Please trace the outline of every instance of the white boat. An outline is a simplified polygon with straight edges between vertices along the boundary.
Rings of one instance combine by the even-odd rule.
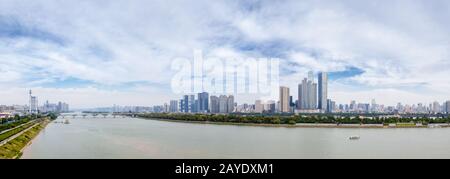
[[[349,140],[359,140],[360,138],[360,136],[351,136],[350,135]]]

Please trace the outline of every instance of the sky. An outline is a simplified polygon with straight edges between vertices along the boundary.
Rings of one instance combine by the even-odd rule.
[[[330,74],[329,97],[339,103],[348,103],[352,100],[368,103],[374,98],[379,103],[394,105],[398,102],[411,104],[418,103],[442,102],[450,99],[450,14],[450,0],[383,0],[371,1],[349,0],[279,0],[249,0],[245,1],[231,0],[170,0],[94,0],[33,0],[0,0],[0,104],[27,104],[27,90],[32,89],[41,102],[48,100],[52,102],[65,101],[75,108],[82,108],[118,105],[158,105],[182,97],[172,92],[170,82],[176,72],[171,69],[171,63],[174,58],[192,58],[194,50],[201,49],[206,56],[218,56],[267,57],[280,58],[280,85],[289,86],[295,94],[297,86],[310,70],[316,72],[325,71]],[[237,102],[250,102],[255,99],[239,95]]]

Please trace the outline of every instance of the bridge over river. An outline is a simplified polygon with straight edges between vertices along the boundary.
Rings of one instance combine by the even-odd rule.
[[[60,114],[59,117],[64,118],[115,118],[120,117],[124,118],[129,117],[137,117],[137,113],[72,113],[68,114]]]

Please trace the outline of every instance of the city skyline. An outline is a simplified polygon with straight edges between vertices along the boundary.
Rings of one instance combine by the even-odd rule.
[[[104,2],[96,1],[81,3],[74,1],[56,2],[52,0],[43,0],[30,2],[10,0],[3,0],[0,6],[0,85],[1,105],[28,104],[27,92],[30,88],[42,99],[53,101],[66,101],[73,108],[92,108],[116,105],[129,106],[152,106],[178,99],[180,95],[172,92],[171,81],[176,72],[171,67],[173,60],[180,57],[192,59],[195,50],[202,50],[205,57],[232,58],[280,58],[279,84],[289,88],[293,95],[304,77],[308,77],[308,71],[314,70],[314,76],[321,71],[328,72],[328,96],[338,104],[347,104],[353,100],[370,104],[373,98],[380,104],[394,106],[398,103],[409,104],[444,102],[450,99],[450,69],[449,38],[450,26],[447,22],[450,15],[446,8],[450,6],[449,1],[381,1],[366,3],[355,1],[341,1],[325,2],[288,0],[283,3],[268,1],[211,1],[201,0],[194,2],[170,2],[158,0],[125,2]],[[242,94],[233,94],[234,100],[243,103],[254,103],[258,96]],[[316,104],[325,105],[324,99],[317,98]],[[124,9],[131,13],[120,14]]]
[[[374,106],[380,106],[387,109],[393,108],[389,110],[408,108],[410,111],[423,110],[418,113],[437,112],[445,112],[450,111],[450,100],[445,100],[421,103],[423,102],[407,104],[407,103],[398,102],[394,105],[389,105],[380,103],[376,103],[376,99],[372,98],[370,102],[366,101],[362,101],[352,100],[348,103],[338,103],[329,98],[328,94],[328,76],[326,72],[318,72],[316,81],[314,77],[315,73],[309,70],[307,78],[303,78],[302,82],[298,85],[297,100],[293,101],[293,97],[289,87],[283,86],[279,86],[279,99],[268,99],[265,101],[258,98],[252,102],[243,102],[239,103],[234,100],[236,96],[219,94],[211,95],[209,99],[210,92],[193,93],[188,95],[183,95],[182,100],[171,100],[163,105],[158,104],[154,105],[119,105],[115,104],[111,105],[114,113],[116,107],[125,107],[125,109],[143,109],[136,111],[145,112],[149,112],[153,111],[162,112],[206,113],[232,113],[234,109],[238,107],[238,104],[245,105],[253,104],[253,110],[264,112],[255,108],[258,104],[267,105],[271,108],[271,104],[275,105],[271,111],[281,113],[286,113],[288,109],[281,107],[281,98],[288,102],[288,108],[307,110],[306,113],[315,112],[327,113],[339,111],[353,112],[357,112],[363,108],[367,108],[367,112],[372,112]],[[60,111],[61,104],[66,105],[67,110],[61,110],[68,113],[68,104],[59,101],[56,108],[54,104],[49,104],[49,99],[40,104],[37,96],[32,96],[32,90],[28,90],[28,104],[0,104],[1,106],[10,107],[16,106],[20,108],[26,108],[26,112],[36,113],[36,111],[45,112],[45,109],[55,109],[48,111]],[[216,112],[211,112],[211,104],[215,99],[212,98],[217,98],[217,103],[220,103],[221,97],[226,99],[221,106],[227,106],[223,109],[218,108]],[[109,106],[95,106],[97,107],[79,108],[75,108],[75,110],[81,110],[104,109],[108,111]],[[232,98],[232,102],[228,102],[228,98]],[[323,107],[321,101],[326,101]],[[301,95],[306,96],[306,98],[300,98]],[[303,93],[305,89],[310,92]],[[328,106],[332,103],[333,107]],[[185,104],[183,101],[189,101]],[[230,110],[227,108],[233,108]],[[294,111],[288,111],[291,113]]]
[[[179,100],[171,100],[163,105],[145,106],[123,106],[114,104],[113,107],[108,107],[86,108],[81,110],[85,111],[100,112],[154,112],[159,113],[163,112],[168,113],[206,113],[219,114],[242,113],[294,113],[298,114],[311,113],[326,113],[330,114],[349,113],[363,114],[376,113],[420,114],[441,114],[450,113],[450,99],[443,102],[436,101],[429,103],[403,104],[399,102],[394,106],[377,103],[376,99],[372,99],[370,103],[353,100],[348,103],[337,103],[327,96],[328,90],[327,72],[321,72],[317,73],[317,81],[314,80],[314,72],[309,72],[307,78],[304,78],[298,86],[298,96],[297,101],[290,92],[290,88],[283,86],[279,87],[278,100],[267,99],[263,100],[259,99],[250,104],[248,103],[238,103],[233,95],[211,95],[207,92],[196,93],[199,96],[193,95],[185,95]],[[38,101],[38,96],[34,95],[30,89],[28,95],[29,100],[27,105],[8,105],[0,104],[0,111],[3,114],[16,114],[58,112],[69,112],[69,104],[60,101],[57,103],[51,103],[47,100],[41,105]],[[79,111],[80,109],[75,109],[71,111]],[[305,89],[309,92],[304,93]]]
[[[26,104],[16,104],[10,105],[0,104],[0,118],[15,116],[17,115],[22,116],[34,114],[60,113],[65,113],[70,112],[69,106],[70,105],[64,102],[60,101],[56,103],[52,103],[51,104],[49,100],[44,100],[42,101],[46,101],[41,103],[38,95],[34,94],[32,90],[28,90],[28,103]]]
[[[395,106],[391,106],[377,103],[376,99],[372,99],[370,103],[360,102],[353,100],[348,103],[338,103],[328,96],[328,72],[318,72],[316,75],[313,71],[309,71],[307,76],[301,82],[298,86],[297,96],[291,95],[289,87],[283,86],[279,86],[278,91],[278,100],[267,98],[264,100],[258,99],[253,103],[241,103],[234,101],[234,95],[212,95],[208,98],[211,93],[205,92],[198,93],[197,99],[194,95],[185,95],[179,101],[179,106],[177,100],[170,100],[170,106],[166,104],[159,106],[154,106],[148,111],[138,111],[141,112],[167,113],[180,113],[203,114],[207,113],[214,114],[246,113],[287,114],[312,114],[316,113],[333,114],[347,113],[362,114],[381,114],[385,113],[396,114],[441,114],[450,113],[450,100],[441,103],[436,101],[428,104],[424,103],[410,104],[405,104],[399,103]],[[317,74],[317,80],[314,79]]]

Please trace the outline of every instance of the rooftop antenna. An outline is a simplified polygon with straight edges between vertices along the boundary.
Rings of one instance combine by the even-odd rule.
[[[32,111],[32,90],[29,90],[29,112],[31,115]]]

